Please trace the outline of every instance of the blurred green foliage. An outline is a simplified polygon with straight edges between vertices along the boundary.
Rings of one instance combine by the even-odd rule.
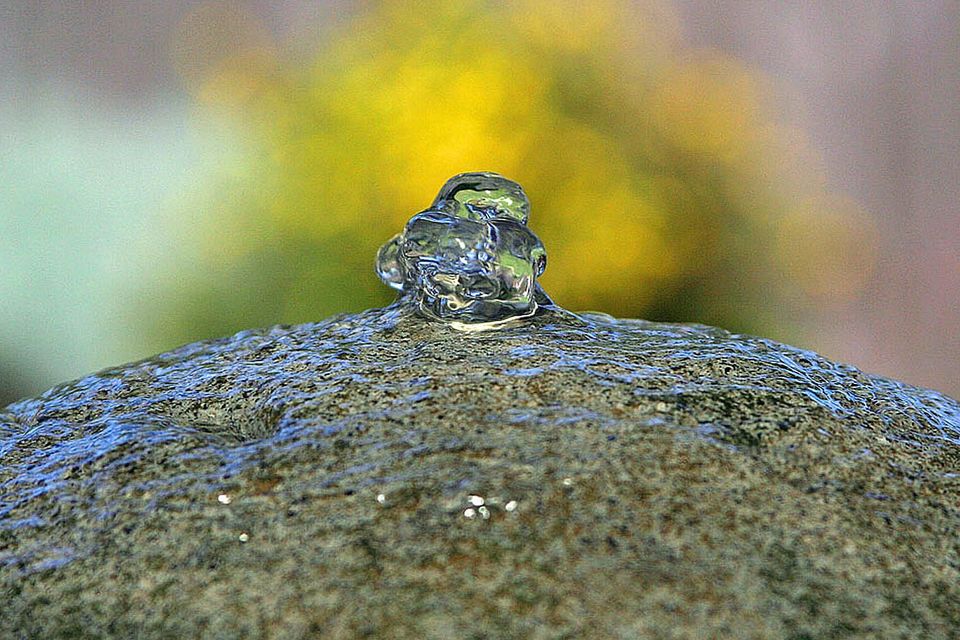
[[[372,272],[376,249],[414,213],[426,207],[447,177],[464,170],[492,170],[522,183],[532,202],[531,226],[544,241],[550,259],[542,285],[564,307],[655,319],[703,322],[756,333],[789,333],[791,310],[855,295],[871,268],[876,240],[870,219],[852,203],[828,192],[827,182],[802,135],[782,122],[776,105],[777,89],[764,75],[714,51],[693,52],[681,47],[677,17],[667,3],[653,2],[522,0],[512,3],[427,1],[366,3],[323,42],[310,65],[289,60],[254,19],[225,4],[203,4],[184,20],[175,47],[179,68],[196,101],[197,125],[224,141],[197,192],[181,200],[192,224],[184,243],[203,267],[171,284],[155,334],[165,343],[223,334],[249,326],[317,320],[334,313],[382,305],[393,297]]]

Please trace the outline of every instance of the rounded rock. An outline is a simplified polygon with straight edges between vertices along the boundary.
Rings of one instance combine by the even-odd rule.
[[[0,410],[0,637],[76,638],[259,637],[455,637],[476,628],[488,637],[947,637],[960,626],[960,509],[960,405],[941,394],[877,377],[785,345],[699,326],[659,324],[548,310],[517,326],[479,334],[460,334],[398,306],[301,326],[269,328],[196,344],[86,377]],[[507,505],[494,504],[478,517],[477,496],[501,496]]]

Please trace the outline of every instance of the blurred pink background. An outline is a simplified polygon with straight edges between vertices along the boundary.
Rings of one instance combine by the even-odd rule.
[[[823,158],[834,183],[857,200],[876,217],[883,237],[876,271],[863,295],[840,308],[819,309],[809,320],[806,344],[823,353],[865,369],[960,396],[960,2],[942,1],[780,3],[774,2],[710,3],[687,0],[680,2],[686,36],[690,43],[720,48],[753,63],[792,86],[800,121]]]

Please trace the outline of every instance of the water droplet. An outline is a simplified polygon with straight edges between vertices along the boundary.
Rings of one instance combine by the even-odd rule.
[[[475,509],[471,507],[472,508],[467,508],[463,513],[464,517],[471,519],[476,517],[476,511]]]
[[[230,496],[226,494],[219,494],[217,498],[219,503],[226,505],[231,504],[232,500]]]
[[[245,532],[240,534],[238,538],[241,543],[246,543],[249,539],[249,535]]]
[[[430,208],[461,218],[476,220],[490,220],[498,218],[511,218],[523,224],[528,221],[530,205],[525,193],[520,185],[492,172],[459,173],[444,184]]]
[[[444,185],[430,209],[414,215],[406,224],[403,232],[390,239],[378,252],[376,268],[379,277],[388,285],[400,291],[400,301],[413,307],[420,315],[449,322],[455,328],[473,330],[494,328],[512,320],[532,316],[541,304],[550,304],[550,300],[535,281],[546,269],[546,252],[540,240],[526,225],[529,213],[529,203],[520,185],[494,173],[460,173]]]
[[[568,486],[566,487],[572,486],[573,482],[574,481],[570,478],[564,478],[562,481],[563,486]]]
[[[482,506],[478,508],[478,512],[483,519],[489,519],[490,515],[490,513],[489,509],[485,506]]]
[[[383,504],[385,503],[386,499],[385,494],[382,494],[382,493],[377,495],[376,499],[378,503]]]
[[[509,512],[511,512],[515,511],[518,505],[518,504],[516,500],[510,500],[505,506],[505,510]]]
[[[474,506],[481,506],[485,504],[485,500],[482,496],[476,495],[468,495],[468,501]]]
[[[378,253],[376,265],[378,275],[380,279],[391,287],[398,290],[402,289],[403,285],[403,279],[398,260],[398,254],[401,238],[401,234],[397,234],[381,247]]]

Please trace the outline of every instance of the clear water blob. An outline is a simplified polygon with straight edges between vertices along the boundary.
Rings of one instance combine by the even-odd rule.
[[[413,216],[401,232],[389,240],[378,252],[376,269],[379,277],[389,286],[400,291],[399,301],[411,305],[420,315],[447,322],[458,329],[477,330],[492,328],[535,314],[540,306],[552,303],[535,281],[546,269],[546,253],[541,241],[526,225],[529,215],[529,203],[520,185],[493,172],[462,173],[447,181],[430,208]]]
[[[510,218],[526,225],[529,215],[530,206],[526,195],[520,185],[495,173],[485,172],[459,173],[444,184],[430,208],[461,218],[476,220],[486,220]]]
[[[403,276],[399,262],[398,256],[400,244],[402,239],[402,234],[396,234],[385,244],[378,251],[376,266],[377,273],[381,280],[389,286],[398,290],[402,290],[403,286]]]

